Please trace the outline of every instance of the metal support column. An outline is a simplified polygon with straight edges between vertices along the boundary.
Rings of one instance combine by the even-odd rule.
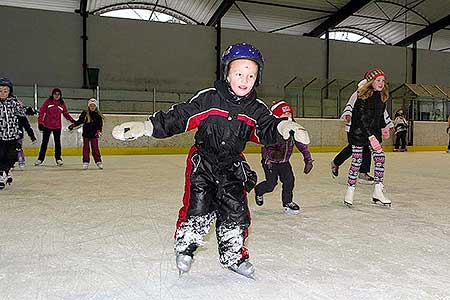
[[[221,72],[221,19],[218,19],[217,22],[215,29],[216,27],[216,48],[215,46],[216,52],[216,80],[220,80],[222,75]]]

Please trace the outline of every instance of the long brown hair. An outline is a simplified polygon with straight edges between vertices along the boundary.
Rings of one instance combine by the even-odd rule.
[[[374,91],[372,85],[373,81],[375,80],[371,80],[366,83],[359,88],[358,88],[357,92],[358,98],[360,98],[364,100],[372,96]],[[385,82],[384,88],[381,92],[381,98],[382,102],[386,102],[389,98],[389,87],[387,83]]]

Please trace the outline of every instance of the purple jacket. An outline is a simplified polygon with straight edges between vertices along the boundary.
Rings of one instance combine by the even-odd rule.
[[[265,163],[281,163],[288,162],[292,154],[293,150],[294,144],[302,154],[305,162],[312,160],[310,152],[307,145],[297,142],[291,137],[287,140],[286,140],[281,143],[273,145],[267,146],[262,147],[262,158]]]

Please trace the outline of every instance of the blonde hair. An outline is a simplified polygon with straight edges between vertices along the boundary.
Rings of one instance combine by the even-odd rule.
[[[372,83],[375,81],[373,80],[367,82],[359,88],[358,88],[357,92],[358,98],[365,100],[373,95],[373,91]],[[381,99],[383,103],[387,101],[389,98],[389,87],[387,83],[386,82],[383,89],[381,92]]]
[[[91,111],[88,104],[88,107],[86,115],[86,123],[91,123],[93,121],[91,115],[90,116],[91,112]],[[98,113],[101,118],[104,119],[104,118],[103,114],[99,111],[97,105],[96,106],[96,107],[94,111]]]

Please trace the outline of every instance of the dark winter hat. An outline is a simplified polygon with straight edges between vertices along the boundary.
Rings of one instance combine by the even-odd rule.
[[[13,84],[9,79],[5,78],[0,78],[0,86],[5,86],[9,87],[9,96],[13,94]]]
[[[370,70],[365,74],[365,78],[368,82],[371,81],[375,80],[377,77],[381,76],[385,76],[385,73],[379,68],[375,68]]]
[[[62,99],[62,92],[60,88],[53,88],[51,94],[52,97],[54,93],[59,93],[61,96]]]
[[[288,112],[292,114],[294,113],[293,109],[290,104],[282,100],[277,102],[275,100],[272,104],[271,110],[274,116],[281,117],[283,114]]]

